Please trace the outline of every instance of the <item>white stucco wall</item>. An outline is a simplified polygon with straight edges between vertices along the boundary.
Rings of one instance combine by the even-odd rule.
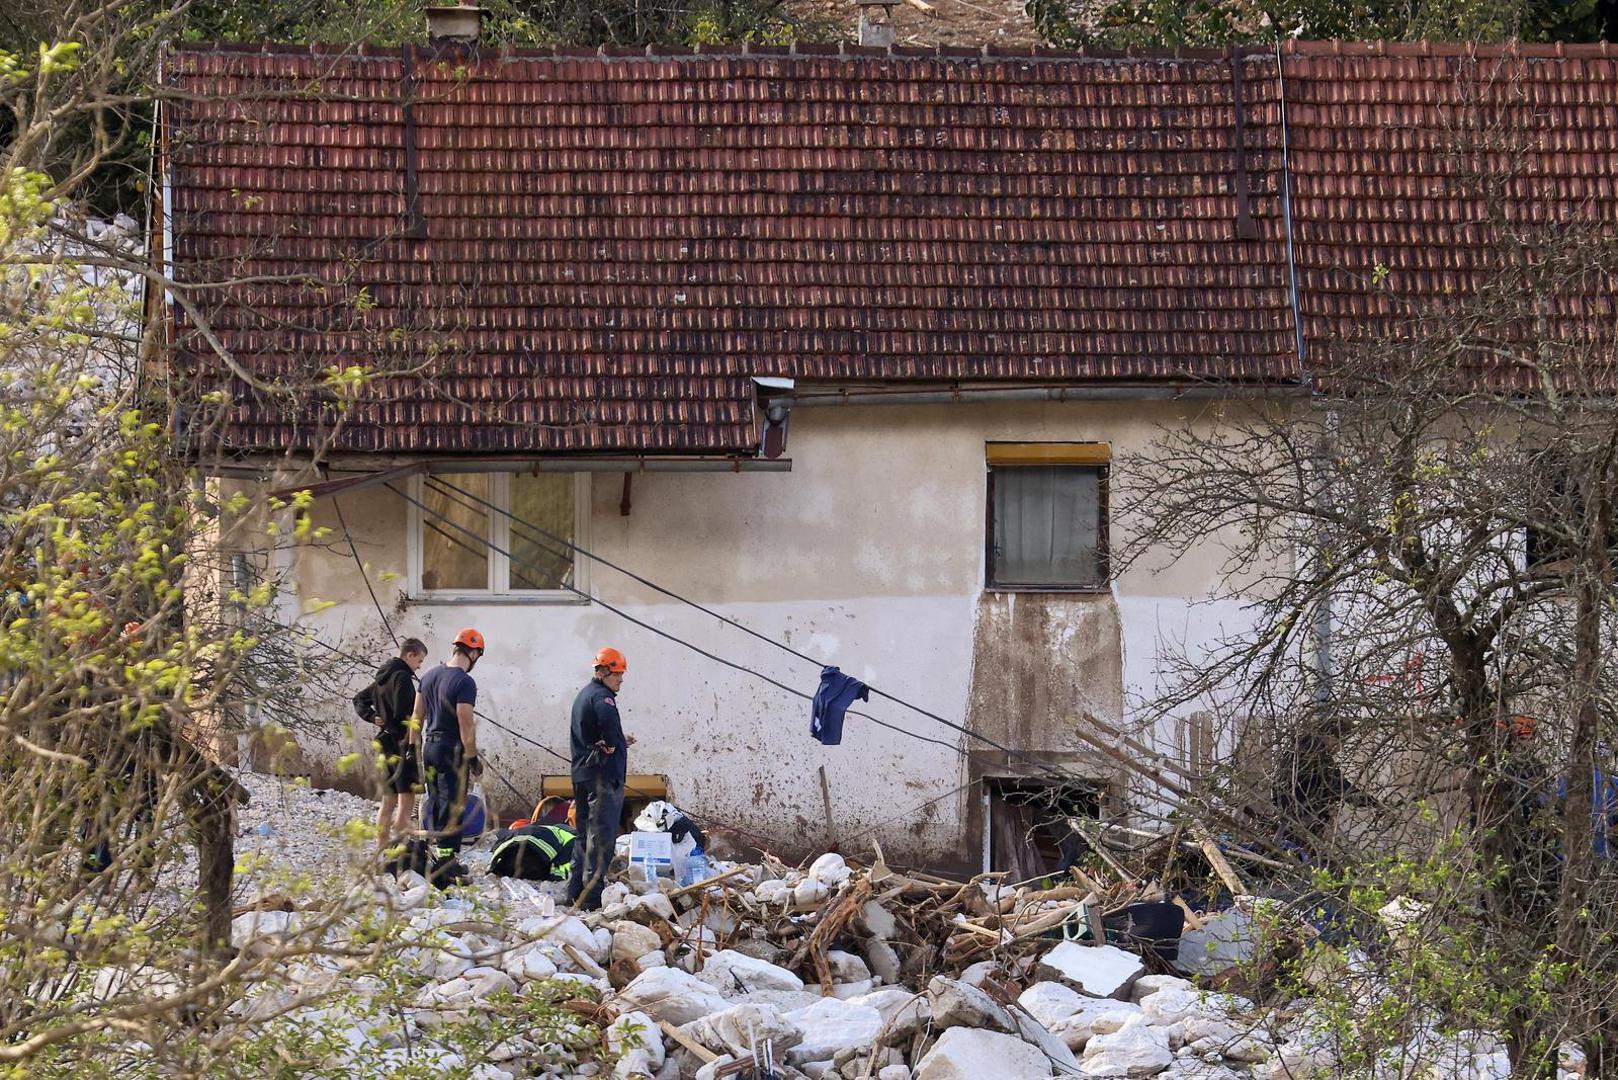
[[[595,476],[589,541],[598,554],[952,720],[967,718],[984,575],[986,441],[1095,441],[1112,443],[1115,458],[1145,448],[1159,426],[1216,422],[1214,404],[1111,403],[802,409],[791,418],[791,473],[643,473],[634,479],[632,513],[620,516],[621,476]],[[408,506],[388,491],[374,488],[342,497],[343,512],[397,633],[423,637],[437,660],[459,626],[476,625],[490,645],[477,671],[481,708],[502,723],[565,752],[568,705],[587,678],[594,649],[610,643],[626,652],[631,667],[619,700],[628,730],[638,737],[630,769],[667,775],[674,799],[699,815],[765,835],[787,849],[820,844],[825,828],[817,768],[829,771],[836,832],[843,838],[881,823],[874,835],[892,858],[928,860],[976,846],[964,831],[969,808],[964,793],[915,809],[967,780],[961,735],[887,702],[872,701],[872,715],[947,745],[907,738],[851,716],[841,747],[824,747],[809,738],[809,704],[627,623],[596,605],[403,602]],[[1135,569],[1116,580],[1112,597],[1074,598],[1073,605],[1114,605],[1118,655],[1101,661],[1116,668],[1123,695],[1070,688],[1094,717],[1071,722],[1122,721],[1127,701],[1151,695],[1161,643],[1205,640],[1241,624],[1239,605],[1191,606],[1206,595],[1221,557],[1212,552],[1165,569]],[[811,694],[818,683],[817,669],[598,566],[589,575],[592,593],[669,632]],[[306,549],[294,557],[295,603],[337,602],[308,621],[324,640],[348,645],[381,640],[378,618],[347,550]],[[565,771],[565,765],[492,729],[479,733],[484,749],[524,790],[537,790],[539,775]],[[1058,696],[1041,730],[1042,752],[1081,752]],[[1052,671],[1067,667],[1072,634],[1042,643]],[[980,714],[993,703],[993,682],[981,682],[977,698]],[[316,508],[317,524],[336,526],[330,505]],[[1113,520],[1114,545],[1127,534],[1129,522]],[[331,705],[334,722],[347,719],[346,701]]]

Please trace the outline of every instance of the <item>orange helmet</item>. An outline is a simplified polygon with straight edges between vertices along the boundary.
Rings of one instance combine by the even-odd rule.
[[[1497,722],[1497,727],[1508,731],[1519,739],[1531,739],[1535,734],[1537,727],[1537,718],[1528,715],[1516,714],[1503,721]]]
[[[623,654],[615,648],[605,647],[598,651],[594,660],[594,666],[598,668],[605,667],[612,673],[622,673],[627,671],[627,662]]]
[[[486,649],[484,637],[474,628],[464,628],[458,632],[453,641],[453,644],[478,649],[481,653]]]

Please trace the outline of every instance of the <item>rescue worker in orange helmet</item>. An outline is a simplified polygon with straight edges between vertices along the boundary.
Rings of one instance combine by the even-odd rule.
[[[475,713],[477,686],[470,673],[485,651],[485,639],[476,629],[465,628],[455,636],[450,659],[421,678],[415,701],[412,740],[421,740],[421,762],[426,771],[427,817],[432,859],[428,877],[439,888],[466,883],[468,876],[457,858],[462,842],[461,822],[470,780],[481,775]]]
[[[588,911],[599,909],[608,867],[613,856],[624,802],[628,747],[636,741],[624,734],[616,702],[627,668],[626,658],[615,648],[605,647],[595,655],[592,681],[578,693],[572,707],[570,727],[571,771],[578,831],[567,894],[568,902]]]

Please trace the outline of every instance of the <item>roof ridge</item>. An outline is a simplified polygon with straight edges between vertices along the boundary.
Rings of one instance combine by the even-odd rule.
[[[1216,48],[1136,49],[1100,49],[1065,50],[1041,46],[996,46],[966,47],[953,45],[872,47],[841,43],[795,42],[787,45],[771,46],[748,43],[718,46],[712,45],[655,44],[644,46],[616,46],[476,47],[453,42],[410,46],[420,55],[472,55],[499,60],[624,60],[804,58],[879,58],[995,61],[1121,61],[1168,62],[1229,60],[1234,51],[1245,58],[1274,56],[1274,46],[1261,44]],[[355,59],[399,59],[407,46],[379,46],[374,44],[185,42],[171,46],[174,53],[211,54],[351,57]]]
[[[1493,59],[1499,58],[1554,59],[1618,56],[1618,51],[1607,41],[1591,43],[1535,43],[1512,41],[1491,44],[1421,40],[1409,42],[1380,39],[1361,41],[1329,40],[1289,40],[1282,45],[1283,54],[1309,56],[1439,58],[1469,57]]]

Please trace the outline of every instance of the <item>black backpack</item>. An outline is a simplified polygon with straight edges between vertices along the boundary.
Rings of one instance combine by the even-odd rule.
[[[359,719],[367,724],[376,725],[379,720],[379,714],[375,700],[375,692],[378,687],[377,682],[373,682],[355,694],[351,699],[354,710]]]

